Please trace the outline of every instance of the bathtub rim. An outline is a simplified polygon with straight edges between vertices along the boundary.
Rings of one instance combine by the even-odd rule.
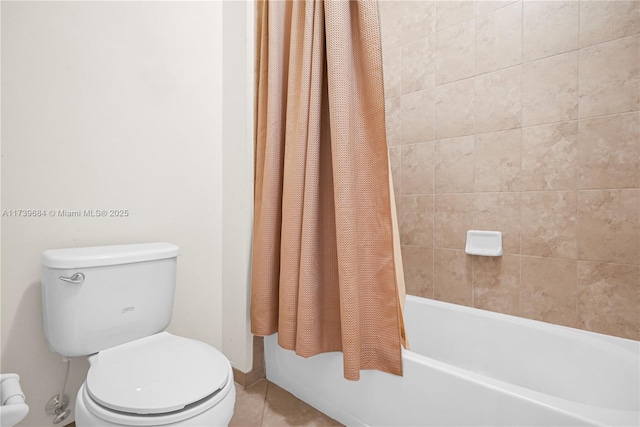
[[[640,342],[632,339],[610,335],[542,321],[503,313],[496,312],[484,309],[466,306],[428,298],[411,295],[406,295],[406,301],[417,304],[435,306],[442,306],[448,309],[464,313],[483,316],[487,318],[510,322],[521,326],[532,327],[537,330],[553,331],[557,334],[575,334],[581,337],[581,340],[592,342],[596,340],[604,341],[621,348],[630,353],[631,357],[638,357],[640,350]],[[411,337],[408,337],[410,346],[410,341]]]

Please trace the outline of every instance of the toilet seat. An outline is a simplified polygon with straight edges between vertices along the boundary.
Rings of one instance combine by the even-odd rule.
[[[84,382],[80,388],[77,395],[75,413],[77,426],[90,427],[122,427],[126,426],[147,427],[156,427],[160,426],[175,427],[227,426],[234,412],[235,396],[235,386],[233,381],[228,381],[224,388],[214,393],[208,397],[192,404],[179,411],[171,412],[164,414],[130,414],[109,409],[95,402],[89,395]],[[232,375],[232,369],[230,363],[228,366],[229,374]]]
[[[159,415],[178,412],[201,401],[208,401],[230,381],[230,365],[225,356],[213,347],[198,341],[163,332],[98,352],[92,361],[85,385],[88,396],[96,403],[106,409],[132,415]]]

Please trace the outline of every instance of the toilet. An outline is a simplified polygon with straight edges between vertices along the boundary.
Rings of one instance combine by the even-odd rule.
[[[78,391],[75,408],[76,426],[227,426],[233,414],[236,394],[231,364],[221,352],[207,344],[193,339],[177,336],[164,331],[171,319],[176,278],[176,266],[180,248],[170,243],[139,244],[48,250],[42,253],[42,287],[44,331],[51,350],[65,357],[88,357],[90,365],[86,380]]]

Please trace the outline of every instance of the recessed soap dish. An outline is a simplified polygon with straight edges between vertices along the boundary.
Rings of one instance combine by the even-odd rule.
[[[471,255],[490,256],[502,256],[502,234],[498,231],[489,231],[469,230],[467,233],[465,249],[466,253]]]

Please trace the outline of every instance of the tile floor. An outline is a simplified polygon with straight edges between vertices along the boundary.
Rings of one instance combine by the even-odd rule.
[[[237,395],[234,415],[230,423],[230,427],[247,427],[260,426],[264,427],[287,426],[340,426],[343,425],[325,415],[278,386],[266,380],[263,380],[245,389],[236,383]]]

